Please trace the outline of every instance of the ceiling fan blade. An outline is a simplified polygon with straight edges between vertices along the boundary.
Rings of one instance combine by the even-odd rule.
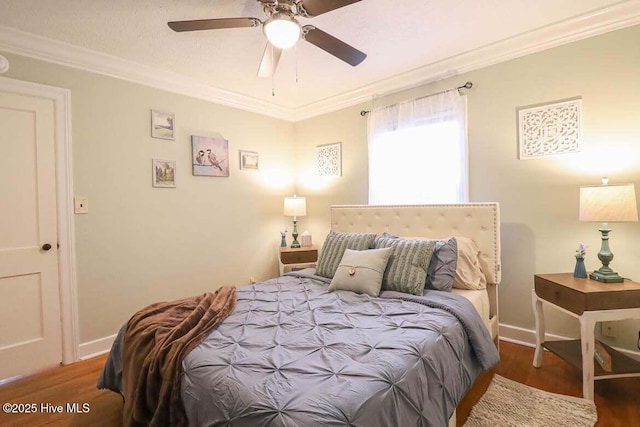
[[[267,42],[265,49],[258,71],[258,77],[264,78],[271,77],[274,73],[279,61],[280,57],[282,53],[282,49],[275,47],[271,43]]]
[[[356,66],[366,59],[367,55],[342,41],[319,29],[311,25],[307,25],[303,27],[303,31],[305,40],[314,45],[353,66]]]
[[[361,1],[362,0],[303,0],[301,3],[302,7],[304,10],[303,15],[305,14],[310,17],[317,16],[336,9]]]
[[[256,18],[224,18],[220,19],[204,19],[200,20],[178,21],[168,22],[168,26],[173,30],[177,32],[206,30],[232,28],[253,27],[260,25],[261,21]]]

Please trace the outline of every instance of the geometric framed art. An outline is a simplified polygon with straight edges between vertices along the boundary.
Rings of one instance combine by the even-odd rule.
[[[518,108],[518,123],[519,159],[523,160],[560,154],[580,152],[582,142],[582,98],[573,99],[531,107]]]
[[[318,173],[319,176],[341,176],[341,142],[316,146]]]

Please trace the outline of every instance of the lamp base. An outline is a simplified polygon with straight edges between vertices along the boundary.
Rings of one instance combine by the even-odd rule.
[[[598,254],[598,258],[602,263],[601,268],[592,272],[589,276],[592,280],[607,283],[619,283],[625,280],[609,267],[610,262],[613,260],[614,256],[609,247],[609,233],[611,230],[606,222],[603,222],[600,229],[602,242],[600,250]]]
[[[620,276],[617,272],[609,271],[603,272],[599,270],[595,270],[589,275],[590,279],[606,283],[619,283],[624,281],[624,278]]]
[[[297,226],[297,221],[295,218],[293,221],[293,229],[292,233],[293,241],[291,245],[291,248],[300,248],[301,246],[297,239],[298,235]]]

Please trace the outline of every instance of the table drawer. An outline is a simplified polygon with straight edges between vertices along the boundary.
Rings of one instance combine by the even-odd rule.
[[[555,305],[577,314],[581,315],[585,310],[586,303],[584,294],[575,290],[565,287],[539,277],[535,277],[535,293],[541,298]]]
[[[317,261],[318,254],[316,249],[311,250],[305,250],[290,252],[283,252],[280,254],[281,258],[281,262],[284,264],[291,264],[312,263]]]

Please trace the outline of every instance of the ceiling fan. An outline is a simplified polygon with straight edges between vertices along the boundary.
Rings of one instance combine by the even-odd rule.
[[[301,38],[327,52],[341,60],[353,66],[357,66],[366,58],[366,54],[312,25],[301,26],[296,17],[311,18],[357,2],[362,0],[256,0],[262,5],[267,18],[264,22],[257,18],[249,17],[193,20],[168,22],[168,27],[178,32],[247,27],[255,27],[262,25],[263,31],[267,39],[267,44],[258,71],[258,77],[270,77],[274,73],[283,50],[290,48]]]

